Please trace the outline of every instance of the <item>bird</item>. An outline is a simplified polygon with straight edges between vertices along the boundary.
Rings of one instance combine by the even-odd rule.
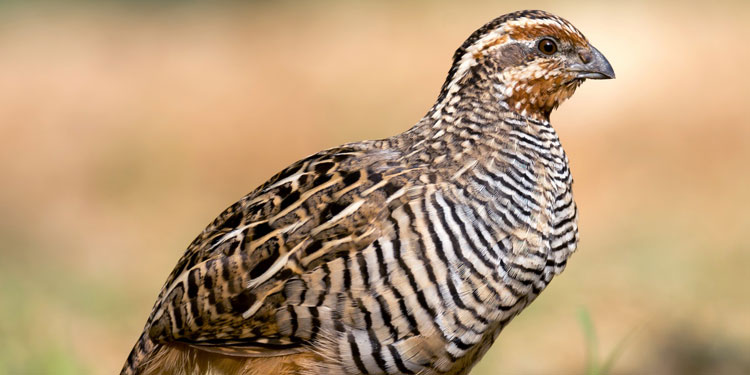
[[[504,327],[539,295],[552,279],[563,271],[578,242],[577,208],[572,195],[572,178],[567,158],[555,129],[550,125],[550,114],[587,79],[615,79],[613,67],[576,27],[561,17],[539,10],[522,10],[500,16],[476,30],[458,48],[435,103],[412,128],[388,138],[350,143],[324,150],[290,165],[222,212],[187,248],[162,287],[144,328],[120,374],[299,374],[466,374],[482,358]]]

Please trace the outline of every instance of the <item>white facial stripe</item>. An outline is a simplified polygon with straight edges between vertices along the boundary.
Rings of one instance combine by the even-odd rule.
[[[483,51],[493,44],[500,44],[496,42],[501,38],[509,38],[501,28],[496,28],[486,34],[471,45],[467,47],[465,52],[457,62],[458,67],[451,81],[447,87],[447,92],[445,98],[449,100],[459,89],[458,82],[464,77],[471,68],[477,65],[477,58],[474,56],[483,54]],[[432,118],[438,118],[442,115],[441,111],[446,102],[445,100],[436,106],[436,110]]]
[[[524,17],[508,21],[496,28],[490,31],[466,48],[465,52],[458,61],[456,71],[447,87],[447,91],[445,99],[449,100],[459,89],[458,83],[472,68],[478,64],[477,56],[481,56],[512,39],[509,34],[515,29],[520,28],[532,28],[546,26],[550,26],[557,27],[564,30],[585,40],[585,38],[573,25],[564,20],[551,18],[542,18],[540,19]],[[437,118],[441,117],[441,110],[445,106],[446,100],[437,105],[436,110],[432,117]],[[509,87],[502,92],[507,98],[514,88],[514,87]],[[518,42],[529,45],[535,42],[523,40]]]
[[[455,86],[454,83],[458,82],[471,68],[477,64],[476,56],[483,53],[486,49],[491,49],[493,44],[498,44],[497,40],[501,38],[509,38],[508,34],[515,28],[543,26],[555,26],[564,29],[570,33],[584,38],[577,29],[567,22],[560,20],[547,18],[541,19],[535,19],[523,17],[515,20],[508,21],[501,26],[490,31],[467,48],[465,52],[459,61],[458,68],[450,85],[451,89]]]
[[[477,64],[477,60],[475,56],[482,53],[487,47],[487,46],[497,42],[498,39],[507,37],[503,30],[496,28],[485,35],[467,48],[466,51],[459,61],[458,68],[450,85],[451,89],[448,94],[455,92],[455,85],[471,68]]]

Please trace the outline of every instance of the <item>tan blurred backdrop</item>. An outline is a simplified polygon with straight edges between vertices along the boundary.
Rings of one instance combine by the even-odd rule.
[[[614,351],[614,374],[750,373],[750,236],[750,123],[748,113],[750,94],[750,7],[747,2],[654,3],[542,2],[349,2],[345,1],[240,3],[48,1],[47,3],[0,2],[0,374],[110,374],[118,371],[142,327],[163,281],[188,243],[215,215],[284,166],[316,151],[350,141],[385,137],[410,128],[431,105],[448,69],[453,51],[474,29],[498,15],[522,8],[543,8],[569,19],[609,58],[618,76],[614,81],[587,82],[552,118],[570,157],[580,211],[581,245],[567,268],[529,309],[508,326],[474,374],[589,374]],[[586,343],[585,336],[594,329],[598,341]],[[591,325],[580,324],[583,313],[590,315]]]

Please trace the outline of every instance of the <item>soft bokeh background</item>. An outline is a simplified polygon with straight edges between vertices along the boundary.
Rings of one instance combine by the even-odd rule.
[[[552,117],[571,160],[580,212],[581,245],[566,270],[533,305],[506,329],[474,374],[590,374],[615,351],[613,374],[750,374],[750,196],[750,78],[749,74],[750,7],[747,2],[656,3],[646,2],[397,2],[300,1],[228,2],[68,1],[0,2],[0,374],[110,374],[118,371],[141,329],[160,286],[187,244],[216,214],[284,166],[318,150],[351,141],[384,137],[407,129],[421,117],[435,99],[455,48],[476,28],[497,15],[523,8],[544,8],[569,19],[609,58],[617,74],[617,80],[588,82]],[[581,325],[581,316],[589,316],[591,324]]]

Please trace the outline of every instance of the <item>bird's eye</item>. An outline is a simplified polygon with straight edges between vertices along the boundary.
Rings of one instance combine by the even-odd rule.
[[[557,50],[557,44],[552,39],[546,38],[541,40],[540,40],[538,44],[538,49],[543,53],[547,55],[551,55],[558,51]]]

